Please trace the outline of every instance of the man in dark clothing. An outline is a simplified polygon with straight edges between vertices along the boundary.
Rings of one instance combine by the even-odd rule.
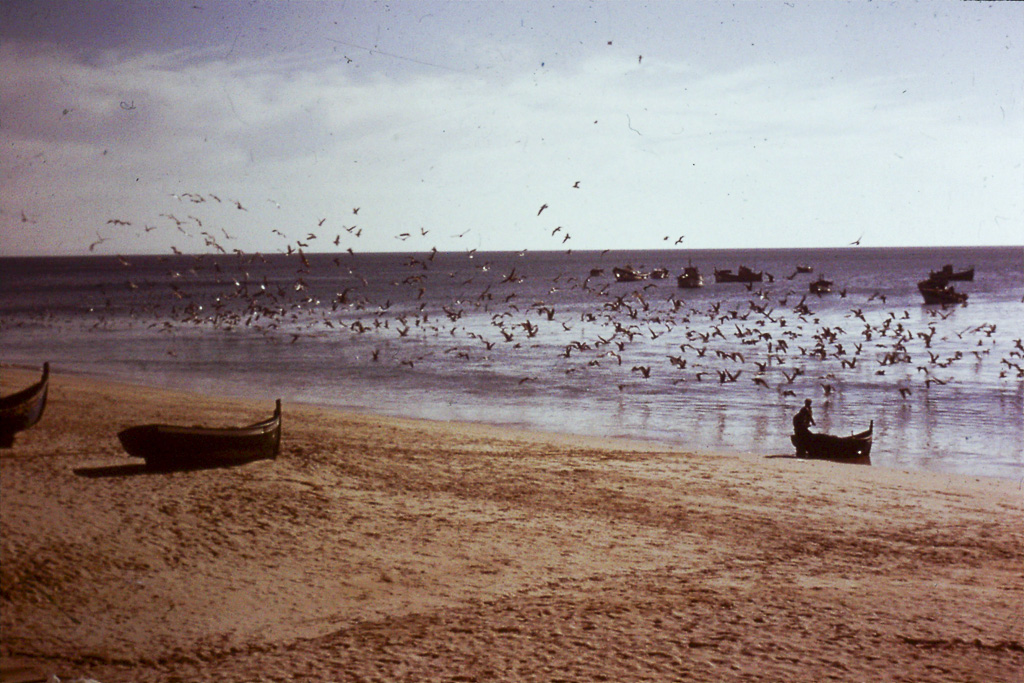
[[[809,426],[815,424],[812,412],[811,403],[811,399],[806,399],[802,408],[793,418],[793,425],[795,434],[794,443],[797,447],[797,457],[803,457],[807,454],[804,445],[803,438],[810,434]]]
[[[798,413],[794,416],[793,421],[794,431],[796,435],[803,436],[809,433],[809,427],[816,424],[813,417],[810,399],[806,399],[804,405]]]

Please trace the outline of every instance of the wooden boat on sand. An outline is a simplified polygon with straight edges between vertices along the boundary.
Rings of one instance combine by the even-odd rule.
[[[14,435],[35,425],[42,417],[47,402],[49,371],[49,363],[44,363],[40,381],[20,391],[0,399],[0,448],[9,448],[13,446]]]
[[[255,460],[276,458],[280,450],[281,428],[281,402],[278,398],[273,416],[265,420],[245,427],[229,428],[188,427],[159,424],[153,424],[131,427],[118,433],[118,437],[125,450],[132,456],[145,459],[148,468],[162,470],[192,469],[218,467],[242,464]]]
[[[868,430],[845,437],[836,436],[822,433],[807,433],[803,435],[791,434],[791,440],[797,451],[796,455],[800,458],[819,459],[842,463],[870,465],[870,453],[872,444],[873,424],[872,420]]]

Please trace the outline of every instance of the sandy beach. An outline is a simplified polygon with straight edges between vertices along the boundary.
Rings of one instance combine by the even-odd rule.
[[[238,426],[267,417],[274,402],[206,397],[55,374],[45,418],[0,454],[2,646],[4,681],[86,677],[101,681],[758,681],[1024,681],[1024,498],[1021,482],[769,458],[769,451],[742,456],[698,455],[653,444],[520,432],[487,426],[402,420],[285,403],[283,448],[279,459],[223,469],[151,474],[121,450],[116,431],[145,422]],[[38,373],[4,368],[3,394],[34,382]]]

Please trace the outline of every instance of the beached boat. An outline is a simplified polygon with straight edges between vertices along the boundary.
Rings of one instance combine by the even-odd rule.
[[[873,434],[873,419],[868,429],[862,432],[843,437],[820,433],[808,433],[802,436],[791,434],[791,440],[797,451],[797,457],[813,459],[819,459],[852,464],[862,464],[871,465],[870,456]]]
[[[954,271],[952,264],[947,264],[937,271],[931,271],[929,279],[937,282],[946,281],[973,281],[974,277],[974,267],[959,271]]]
[[[958,292],[944,280],[927,279],[918,283],[918,288],[924,299],[925,305],[946,305],[965,304],[968,298],[967,294],[962,292]]]
[[[159,424],[153,424],[131,427],[118,433],[118,437],[125,450],[132,456],[144,458],[148,467],[161,470],[206,468],[241,464],[255,460],[276,458],[280,450],[281,428],[281,402],[278,398],[273,416],[268,419],[245,427],[229,428],[188,427]]]
[[[704,280],[697,267],[691,265],[684,268],[684,272],[677,277],[677,284],[679,288],[693,289],[704,287]]]
[[[629,266],[621,268],[619,267],[613,267],[613,275],[616,281],[621,282],[632,282],[645,280],[648,278],[648,274],[637,270]]]
[[[13,446],[14,435],[35,425],[41,418],[45,409],[48,391],[49,363],[44,363],[41,378],[38,382],[24,389],[0,399],[0,448],[9,448]]]
[[[833,282],[823,278],[819,278],[819,279],[809,284],[809,292],[816,294],[831,293]]]
[[[715,279],[716,283],[744,283],[761,282],[763,279],[763,271],[756,272],[745,266],[740,266],[736,274],[730,269],[714,270]]]

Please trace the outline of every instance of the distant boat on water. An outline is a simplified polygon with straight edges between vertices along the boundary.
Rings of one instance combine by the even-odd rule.
[[[683,273],[677,277],[677,284],[679,288],[690,289],[700,288],[704,286],[704,281],[698,267],[690,265],[685,267]]]
[[[754,271],[748,267],[744,266],[740,266],[736,274],[730,269],[714,270],[715,279],[716,283],[746,283],[759,282],[763,281],[763,271]]]
[[[819,278],[819,279],[809,284],[809,290],[810,292],[818,295],[831,292],[832,288],[833,282],[824,278]]]
[[[944,280],[935,280],[930,278],[918,283],[918,288],[923,297],[925,305],[945,305],[966,304],[968,297],[967,293],[958,292]]]
[[[633,268],[627,265],[626,267],[614,267],[612,271],[616,281],[621,282],[632,282],[645,280],[649,277],[649,273],[644,273]]]
[[[974,277],[974,267],[958,271],[954,271],[952,264],[946,264],[939,271],[930,271],[929,279],[936,282],[945,281],[973,281]]]

